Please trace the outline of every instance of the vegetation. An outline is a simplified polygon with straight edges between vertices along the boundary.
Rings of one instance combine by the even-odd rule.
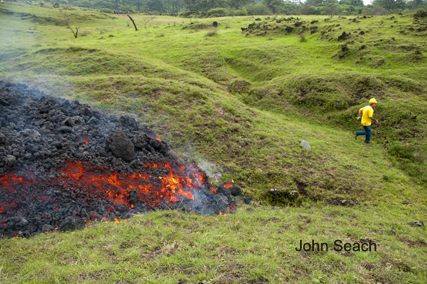
[[[2,34],[0,45],[0,75],[5,79],[28,84],[54,96],[76,99],[115,114],[124,113],[133,115],[156,130],[182,159],[196,159],[217,182],[232,179],[265,206],[250,206],[250,212],[241,203],[236,213],[223,216],[196,216],[174,212],[159,212],[142,216],[117,224],[95,224],[82,231],[67,233],[56,232],[27,239],[0,240],[0,282],[145,282],[174,283],[287,282],[399,282],[426,283],[426,247],[422,228],[409,227],[406,223],[426,219],[426,154],[425,39],[427,22],[423,14],[349,17],[309,16],[246,16],[215,19],[218,25],[214,26],[212,19],[187,19],[168,16],[132,15],[140,30],[135,30],[128,18],[94,11],[67,10],[8,2],[0,7]],[[332,243],[337,239],[350,242],[371,239],[381,244],[377,253],[299,253],[294,250],[300,240]],[[373,126],[373,143],[365,146],[361,138],[355,142],[352,133],[362,127],[355,118],[358,110],[373,96],[380,102],[374,113],[381,123]],[[310,152],[299,145],[301,140],[307,140],[313,148]],[[68,27],[79,27],[79,36],[75,38]]]
[[[358,15],[362,14],[373,15],[382,15],[396,13],[406,13],[420,9],[426,9],[427,7],[425,0],[412,0],[408,1],[398,0],[375,0],[370,4],[365,6],[362,0],[309,0],[305,1],[291,0],[284,1],[278,0],[212,0],[210,1],[198,0],[97,0],[93,1],[83,0],[46,0],[48,1],[29,2],[44,7],[48,7],[68,9],[71,5],[86,9],[90,8],[97,9],[102,12],[109,13],[141,12],[147,14],[157,15],[167,14],[176,16],[191,17],[217,17],[234,16],[257,15],[276,15],[280,14],[291,15],[330,15],[331,17],[335,15]],[[27,2],[23,0],[12,0],[12,2]]]

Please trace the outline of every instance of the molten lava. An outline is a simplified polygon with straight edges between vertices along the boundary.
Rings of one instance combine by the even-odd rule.
[[[185,198],[191,200],[195,200],[195,193],[207,187],[206,179],[206,175],[198,169],[195,165],[183,166],[174,169],[169,162],[161,163],[146,164],[147,171],[128,173],[111,172],[106,169],[99,168],[88,165],[84,165],[82,161],[69,161],[59,170],[63,175],[49,181],[53,186],[61,183],[63,187],[70,187],[74,190],[87,197],[96,197],[105,200],[110,200],[115,204],[119,204],[127,208],[133,208],[134,206],[130,199],[131,190],[135,190],[139,200],[144,201],[148,208],[154,208],[160,205],[163,201],[176,203],[181,201]],[[14,173],[0,177],[1,188],[11,191],[20,186],[29,186],[35,182],[33,175],[30,180],[18,177]],[[10,203],[0,202],[0,214],[15,207],[17,203]],[[214,193],[215,191],[210,185],[209,192]]]

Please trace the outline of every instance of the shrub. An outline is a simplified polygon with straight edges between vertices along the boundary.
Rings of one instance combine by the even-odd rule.
[[[230,13],[230,11],[228,9],[224,8],[214,8],[212,9],[211,9],[206,12],[206,16],[209,17],[224,17],[229,15]]]
[[[102,13],[112,13],[112,10],[111,9],[104,8],[97,10]]]
[[[244,16],[248,15],[248,11],[245,9],[241,9],[243,10],[235,10],[234,12],[234,16]]]
[[[424,9],[420,9],[416,11],[413,16],[416,18],[421,17],[427,17],[427,11],[423,10]]]
[[[272,15],[273,13],[267,6],[260,4],[251,4],[244,7],[244,9],[246,9],[248,13],[248,15]]]
[[[402,159],[404,159],[414,161],[416,156],[416,154],[415,156],[416,151],[415,147],[411,145],[404,145],[399,143],[395,143],[388,149],[388,153],[392,156]]]
[[[212,32],[208,32],[205,36],[206,37],[210,37],[217,36],[217,32],[215,31],[210,31]]]

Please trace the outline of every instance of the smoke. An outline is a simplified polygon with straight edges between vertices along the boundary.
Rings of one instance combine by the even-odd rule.
[[[198,166],[203,170],[214,183],[218,183],[220,180],[222,176],[222,170],[217,168],[219,167],[215,164],[205,159],[198,159],[197,162]]]

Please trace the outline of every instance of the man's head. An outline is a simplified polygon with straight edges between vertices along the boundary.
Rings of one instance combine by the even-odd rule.
[[[376,107],[377,103],[376,99],[374,98],[373,98],[369,100],[370,105],[372,108]]]

